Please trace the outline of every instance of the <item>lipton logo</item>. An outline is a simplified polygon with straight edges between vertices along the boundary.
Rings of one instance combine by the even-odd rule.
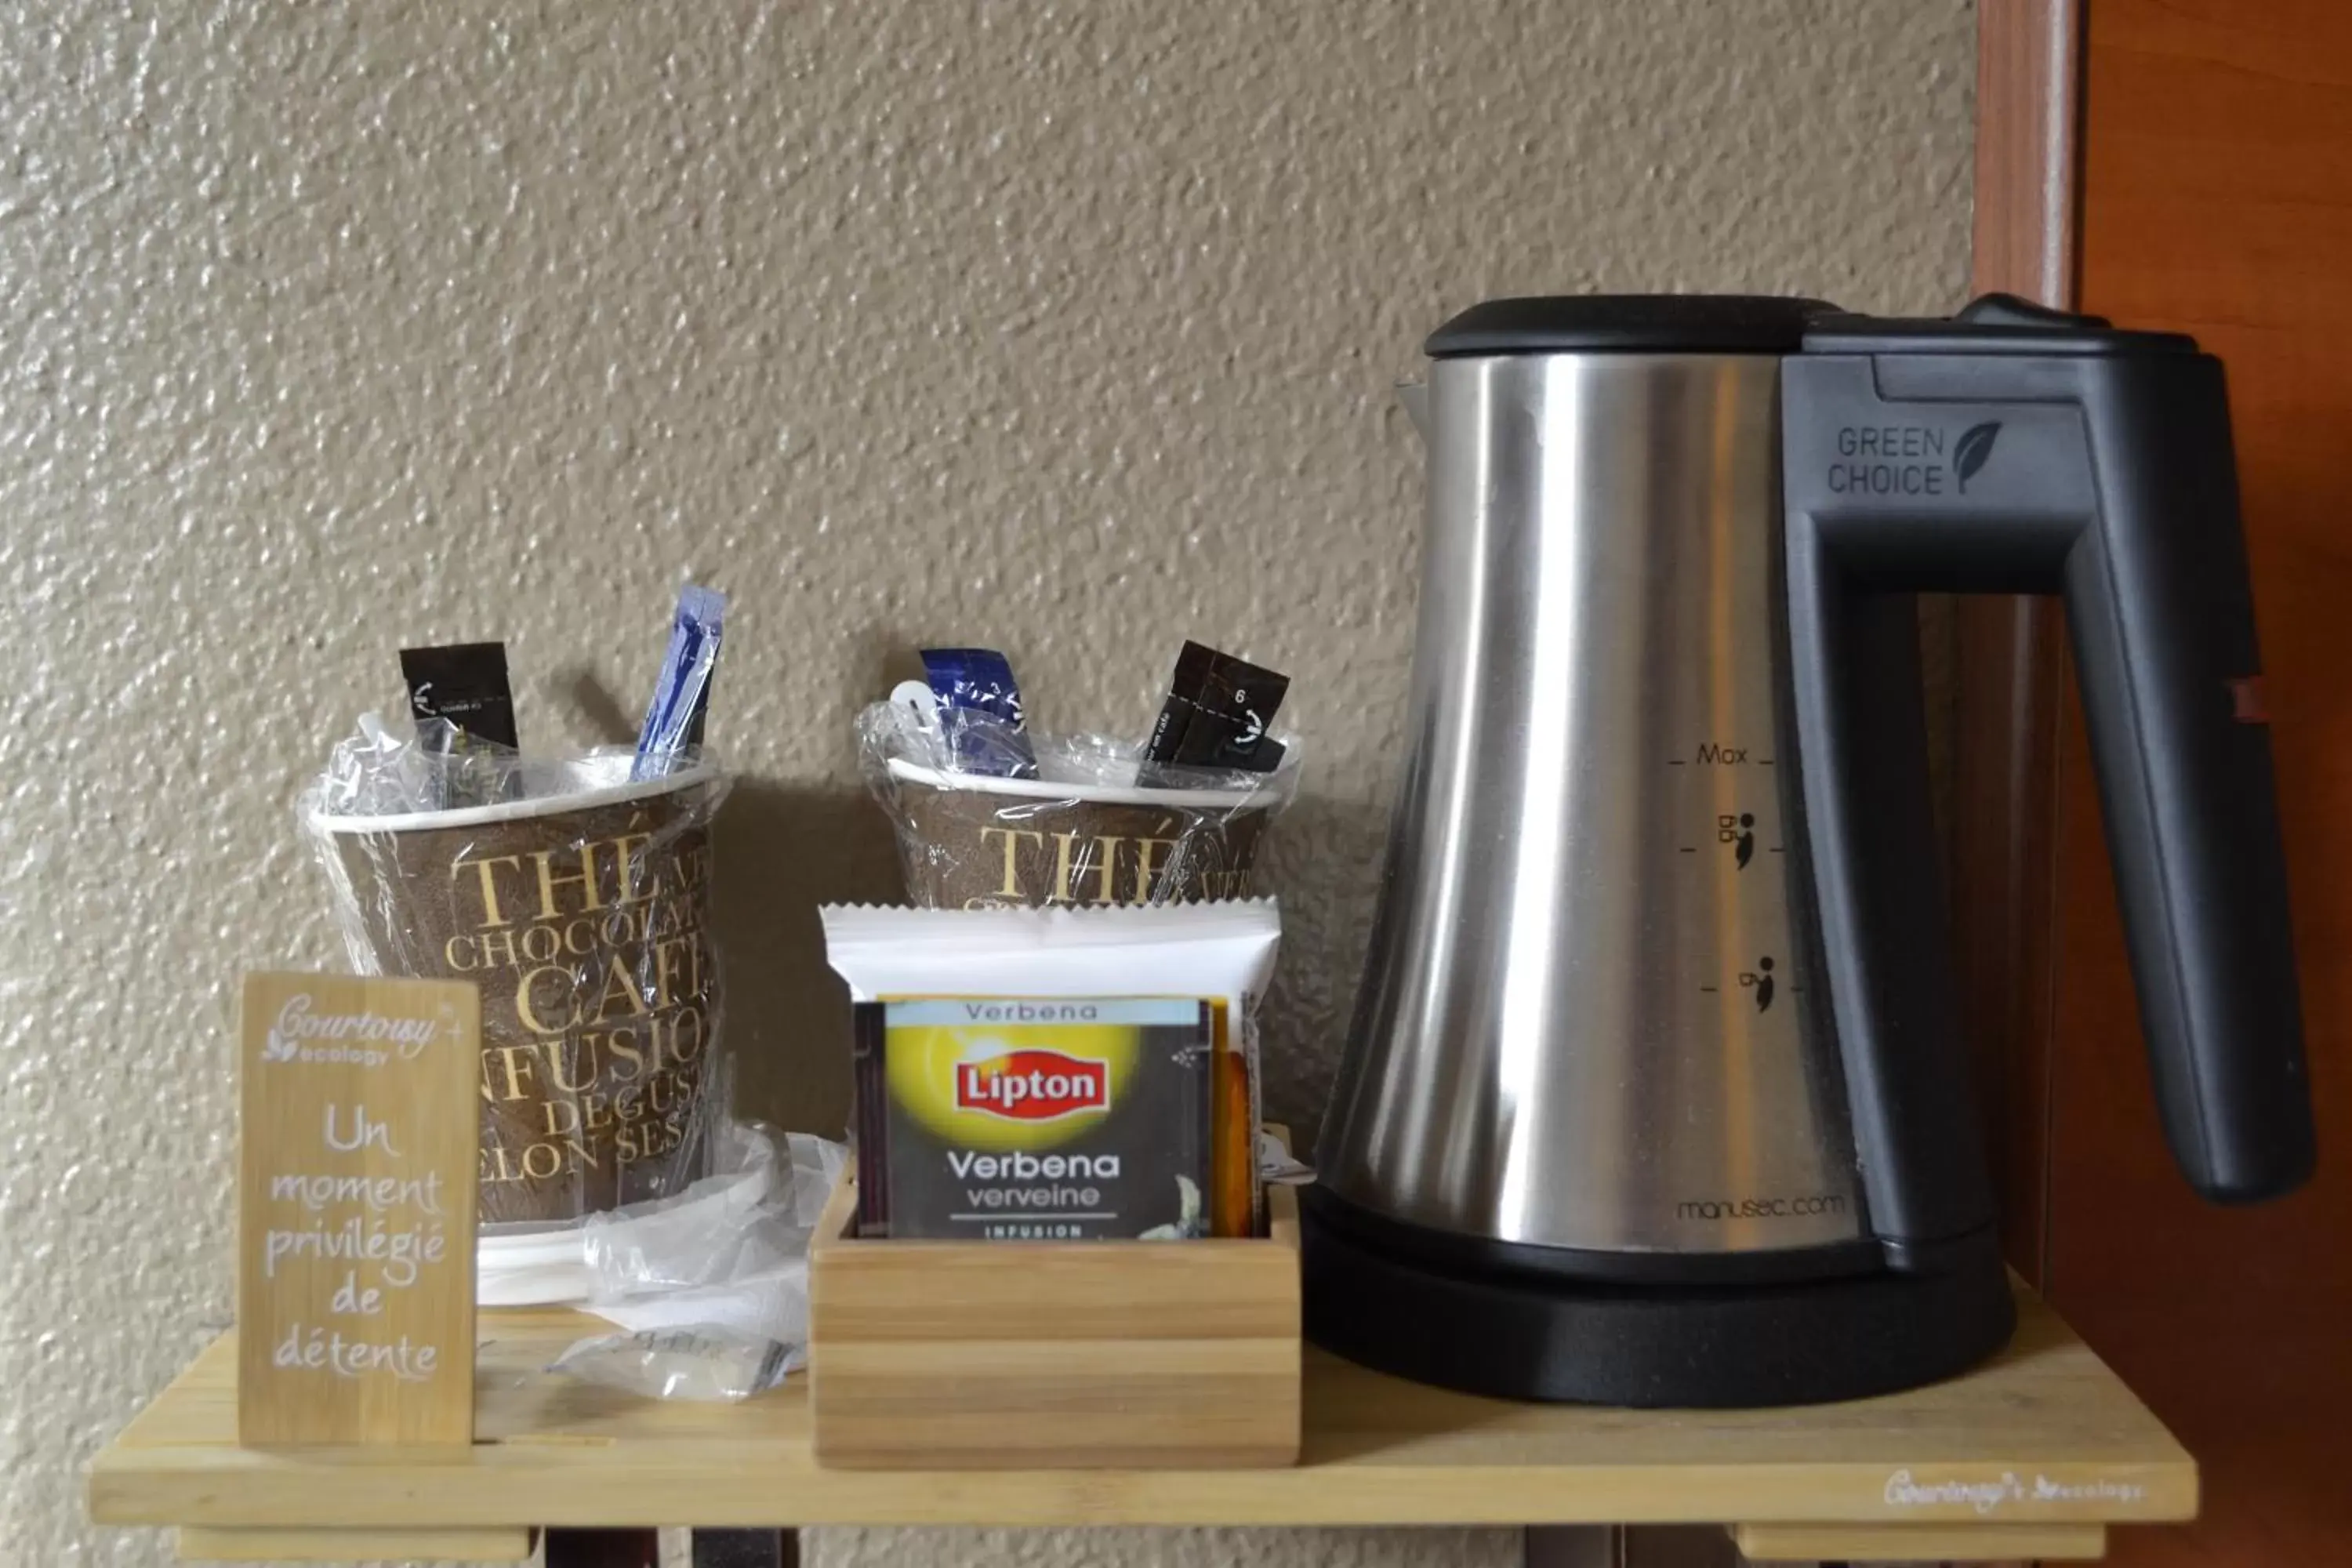
[[[955,1072],[956,1108],[1022,1121],[1045,1121],[1109,1108],[1109,1072],[1106,1062],[1075,1058],[1054,1050],[1019,1049],[983,1061],[959,1063]]]

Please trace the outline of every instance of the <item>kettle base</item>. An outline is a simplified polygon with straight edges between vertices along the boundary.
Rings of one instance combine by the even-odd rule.
[[[1864,1397],[1928,1384],[1967,1370],[2007,1343],[2015,1323],[2014,1300],[1992,1233],[1936,1273],[1874,1272],[1818,1280],[1668,1286],[1591,1283],[1514,1273],[1444,1271],[1364,1244],[1328,1214],[1350,1205],[1312,1186],[1303,1193],[1302,1258],[1306,1335],[1319,1345],[1358,1363],[1421,1382],[1499,1397],[1646,1407],[1735,1408],[1810,1404]]]

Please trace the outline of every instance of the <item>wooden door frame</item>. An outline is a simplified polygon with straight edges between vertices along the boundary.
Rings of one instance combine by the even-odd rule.
[[[1956,957],[1969,1037],[1976,1046],[1978,1088],[2011,1261],[2039,1287],[2046,1279],[2050,1059],[2053,1033],[2058,748],[2064,661],[2062,617],[2049,599],[1970,596],[1956,604],[1950,800],[1951,888]],[[2006,291],[2064,309],[2078,300],[2085,0],[1979,0],[1972,290]]]

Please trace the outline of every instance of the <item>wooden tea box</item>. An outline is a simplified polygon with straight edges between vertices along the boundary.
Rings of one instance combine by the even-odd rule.
[[[1270,1188],[1268,1237],[1171,1241],[979,1242],[856,1238],[855,1173],[845,1173],[826,1207],[811,1250],[810,1400],[818,1464],[865,1468],[1226,1468],[1293,1466],[1301,1449],[1300,1270],[1297,1195],[1286,1186]]]

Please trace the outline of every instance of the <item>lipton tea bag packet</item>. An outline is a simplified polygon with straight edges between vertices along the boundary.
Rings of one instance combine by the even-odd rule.
[[[879,1103],[883,1139],[879,1182],[860,1182],[860,1235],[982,1240],[1179,1239],[1208,1234],[1207,1196],[1213,1184],[1211,1078],[1214,1038],[1211,1002],[1177,997],[989,998],[950,997],[858,1004],[856,1094]]]
[[[1278,907],[1265,901],[1067,909],[919,910],[829,907],[822,910],[830,963],[849,984],[856,1007],[856,1083],[859,1234],[991,1241],[1254,1235],[1263,1208],[1255,1147],[1256,1012],[1280,941]]]

